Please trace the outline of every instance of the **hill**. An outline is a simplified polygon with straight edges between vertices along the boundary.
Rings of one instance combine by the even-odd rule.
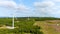
[[[59,28],[59,26],[57,26],[57,24],[60,24],[60,18],[54,18],[54,17],[15,17],[14,20],[16,22],[14,23],[14,27],[17,27],[17,28],[11,30],[11,29],[1,28],[1,27],[12,26],[12,17],[3,17],[3,18],[0,18],[0,34],[49,34],[50,33],[50,34],[55,34],[54,32],[56,32],[56,34],[60,34],[59,32],[54,31],[54,29],[58,31],[57,29]],[[48,32],[46,32],[46,29],[48,30]],[[51,31],[54,31],[54,32],[51,32]],[[52,24],[54,24],[53,26]],[[55,29],[56,26],[56,29]],[[46,27],[47,27],[47,28]],[[58,28],[57,28],[58,27]]]

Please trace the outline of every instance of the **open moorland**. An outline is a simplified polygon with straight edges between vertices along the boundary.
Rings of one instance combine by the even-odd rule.
[[[17,27],[14,29],[8,29],[5,27],[10,26],[11,28],[12,24],[12,18],[10,17],[2,17],[4,18],[0,18],[0,34],[60,34],[60,18],[48,17],[18,17],[14,18],[14,27]]]

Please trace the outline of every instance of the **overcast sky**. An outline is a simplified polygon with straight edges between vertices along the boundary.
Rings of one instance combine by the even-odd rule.
[[[17,17],[25,17],[29,16],[38,17],[51,17],[49,16],[54,17],[60,17],[60,0],[0,0],[0,17],[12,17],[13,15],[13,14]]]

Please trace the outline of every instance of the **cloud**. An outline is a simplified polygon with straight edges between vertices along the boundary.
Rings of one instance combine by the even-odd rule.
[[[20,10],[25,11],[29,11],[30,9],[30,8],[22,4],[20,4],[17,9],[18,10],[19,10],[22,11]]]
[[[14,12],[17,14],[15,16],[23,16],[23,15],[26,16],[26,15],[30,15],[30,13],[32,11],[31,8],[25,5],[23,3],[17,4],[15,1],[12,0],[0,0],[0,9],[3,8],[2,10],[0,10],[0,14],[1,12],[3,13],[0,16],[2,15],[2,16],[13,16],[11,14],[13,14]],[[15,11],[16,11],[16,12]],[[5,14],[6,13],[6,14]],[[22,14],[22,15],[21,15]]]
[[[60,2],[60,0],[43,0],[46,1],[51,1],[56,2]]]
[[[60,2],[60,0],[54,0],[52,1],[59,2]]]
[[[20,12],[26,13],[27,15],[28,13],[30,14],[33,13],[36,16],[37,13],[37,16],[41,15],[41,16],[52,16],[52,15],[56,15],[60,13],[60,10],[59,9],[60,9],[60,6],[55,5],[57,4],[56,2],[58,2],[59,0],[45,0],[46,1],[34,2],[33,6],[34,5],[34,11],[30,7],[28,7],[25,5],[23,3],[17,4],[16,2],[13,1],[13,0],[0,0],[0,7],[4,7],[8,9],[9,8],[9,9],[12,9],[12,11],[17,10],[20,13]],[[31,12],[31,13],[28,12]],[[33,12],[32,12],[33,11]],[[33,12],[34,12],[34,13]],[[20,15],[20,14],[19,15]]]
[[[0,6],[3,7],[14,8],[18,5],[13,1],[0,1]]]
[[[50,2],[43,1],[45,2],[35,2],[34,5],[37,10],[44,12],[46,12],[47,9],[52,9],[52,8],[55,4],[54,3],[49,1]]]
[[[10,0],[0,0],[0,7],[4,7],[15,10],[20,11],[29,11],[29,7],[26,6],[22,4],[18,4],[17,6],[17,3],[12,0],[8,1]]]
[[[44,7],[50,7],[54,5],[54,3],[50,1],[49,2],[45,1],[43,2],[36,2],[35,1],[34,6],[36,6],[39,7],[37,6]]]
[[[0,0],[1,1],[12,1],[10,0]]]
[[[34,2],[35,12],[36,10],[39,14],[40,12],[40,15],[47,16],[51,16],[59,14],[60,12],[59,13],[60,9],[59,11],[60,6],[57,6],[55,2],[49,1],[44,1],[40,2]]]

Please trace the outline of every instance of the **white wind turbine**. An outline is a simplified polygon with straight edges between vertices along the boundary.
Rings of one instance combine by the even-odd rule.
[[[14,22],[15,14],[16,10],[19,10],[19,8],[15,9],[13,10],[15,10],[12,15],[13,15],[12,18],[12,26],[8,26],[5,28],[9,29],[13,29],[17,27],[14,27],[14,24],[15,20]]]
[[[12,22],[12,26],[6,26],[7,29],[14,29],[15,28],[14,25],[14,17],[15,17],[13,12]]]
[[[9,29],[13,29],[17,27],[14,27],[14,23],[15,21],[14,20],[15,16],[15,12],[13,12],[12,23],[12,27],[8,26],[6,27]],[[18,8],[13,10],[15,10],[15,11],[20,9]]]

